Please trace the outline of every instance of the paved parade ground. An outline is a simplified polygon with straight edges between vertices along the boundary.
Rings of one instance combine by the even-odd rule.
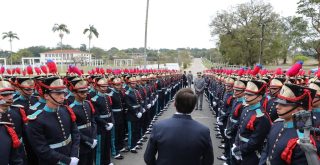
[[[217,139],[215,137],[216,132],[214,131],[214,127],[213,123],[215,123],[215,119],[210,110],[208,104],[208,103],[205,98],[203,101],[203,109],[204,110],[200,111],[199,110],[195,111],[191,114],[193,119],[201,123],[210,128],[211,137],[214,150],[214,158],[215,156],[214,164],[219,165],[224,163],[216,159],[217,156],[221,156],[222,154],[222,150],[217,147],[220,145],[220,141]],[[140,151],[139,149],[137,154],[130,153],[123,153],[124,159],[122,160],[113,160],[112,162],[116,165],[143,165],[145,164],[143,158],[143,157],[147,143],[146,141]],[[186,70],[187,72],[191,70],[195,77],[197,72],[201,72],[206,69],[205,68],[202,63],[200,58],[195,58],[197,59],[194,59],[190,68],[190,69]],[[158,121],[164,119],[169,118],[175,113],[175,109],[172,102],[169,107],[167,111],[164,112],[162,116],[159,117]]]

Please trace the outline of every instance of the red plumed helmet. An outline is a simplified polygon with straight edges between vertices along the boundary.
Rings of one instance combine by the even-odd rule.
[[[74,66],[73,69],[73,73],[77,74],[79,76],[83,75],[82,74],[81,70],[76,66]]]
[[[262,65],[260,64],[256,64],[254,68],[251,72],[251,75],[255,76],[256,75],[257,75],[262,68]]]
[[[100,73],[100,68],[98,67],[96,67],[95,70],[96,73]]]
[[[32,75],[33,73],[33,69],[31,65],[27,66],[26,70],[28,75]]]
[[[1,66],[0,70],[0,74],[3,74],[5,70],[5,67],[3,66]]]
[[[11,75],[12,73],[10,69],[6,69],[6,72]]]
[[[318,68],[318,71],[316,73],[316,77],[320,78],[320,70]]]
[[[244,73],[244,69],[242,68],[240,69],[239,69],[237,73],[239,75],[237,76],[242,76]]]
[[[47,62],[47,66],[50,74],[51,73],[53,74],[57,73],[57,67],[55,62],[51,60],[48,60]]]
[[[21,74],[21,70],[18,66],[16,69],[15,67],[15,70],[17,74]]]
[[[266,69],[264,69],[260,71],[260,75],[262,76],[267,74],[268,72],[268,70]]]
[[[277,68],[275,72],[275,75],[282,75],[283,73],[281,68]]]
[[[25,68],[22,72],[23,76],[26,76],[27,72]]]
[[[48,72],[47,66],[44,65],[40,66],[40,67],[43,73],[47,74]]]
[[[15,74],[15,68],[12,69],[12,74]]]
[[[99,71],[100,74],[105,74],[105,70],[102,68],[100,68]]]
[[[295,63],[286,73],[287,76],[292,77],[296,76],[299,72],[302,67],[303,63],[302,61],[299,61]]]
[[[35,67],[34,69],[38,76],[39,75],[41,74],[41,69],[39,67]]]

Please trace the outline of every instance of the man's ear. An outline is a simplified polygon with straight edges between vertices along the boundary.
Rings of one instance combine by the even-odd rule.
[[[45,100],[48,100],[49,99],[49,95],[47,94],[45,94],[43,95]]]

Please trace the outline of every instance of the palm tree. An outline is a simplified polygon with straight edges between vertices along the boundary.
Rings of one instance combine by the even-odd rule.
[[[56,24],[58,23],[54,24],[54,25],[52,29],[53,32],[59,32],[60,42],[60,46],[61,52],[62,54],[62,45],[63,47],[62,43],[62,40],[64,36],[64,33],[69,34],[70,32],[70,31],[67,27],[67,25],[63,24]],[[63,57],[61,54],[61,67],[62,69],[62,65]]]
[[[85,33],[89,32],[89,37],[88,35],[89,41],[89,46],[88,44],[89,53],[90,55],[90,43],[91,45],[92,33],[97,39],[99,35],[99,34],[97,30],[93,25],[89,25],[89,28],[84,29],[84,30],[83,34],[87,34]]]
[[[11,52],[10,51],[11,55],[10,53],[11,66],[12,64],[12,40],[14,39],[18,39],[19,41],[19,38],[16,33],[14,33],[11,31],[7,32],[3,32],[2,35],[3,35],[2,38],[3,40],[7,38],[9,38],[10,46],[10,50]]]

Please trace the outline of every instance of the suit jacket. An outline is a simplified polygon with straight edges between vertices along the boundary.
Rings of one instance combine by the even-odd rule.
[[[192,82],[193,80],[193,76],[190,72],[187,76],[187,80],[188,82]]]
[[[210,136],[210,130],[206,127],[196,121],[193,120],[190,115],[175,114],[172,118],[166,119],[159,122],[154,125],[152,133],[150,137],[149,142],[144,155],[144,159],[147,165],[212,165],[214,161],[213,158],[213,151],[212,144]],[[156,158],[156,154],[159,156]]]

